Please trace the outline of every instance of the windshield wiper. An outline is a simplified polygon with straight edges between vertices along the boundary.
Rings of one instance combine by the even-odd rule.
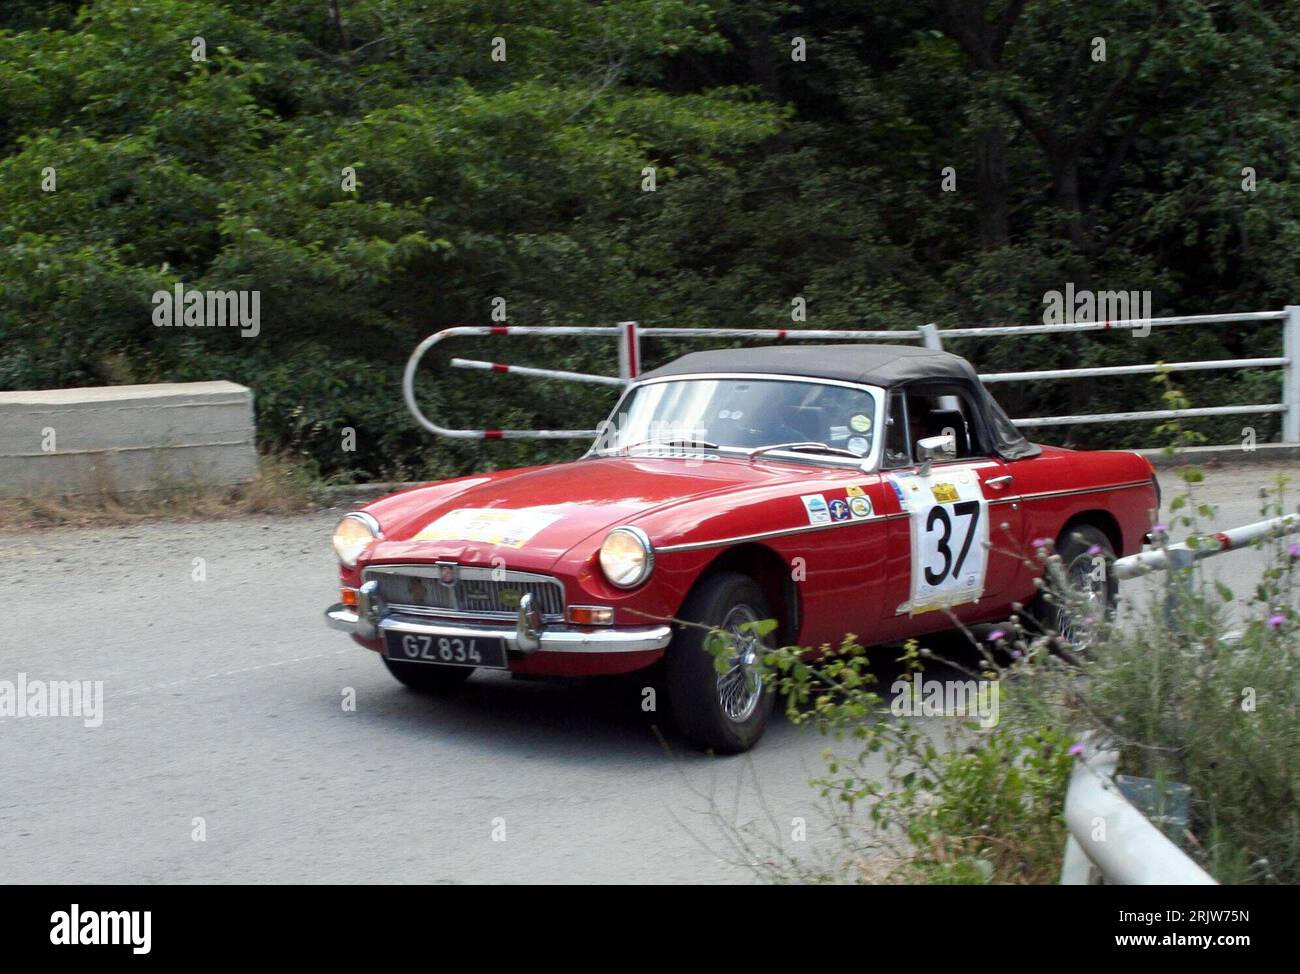
[[[689,438],[656,439],[652,438],[633,443],[622,448],[621,452],[627,452],[640,446],[695,447],[710,449],[720,449],[719,445],[708,440]]]
[[[856,460],[861,460],[862,456],[849,450],[835,447],[816,441],[798,441],[794,442],[773,444],[756,448],[747,452],[747,457],[751,460],[764,453],[776,450],[784,450],[794,452],[814,451],[850,457]]]

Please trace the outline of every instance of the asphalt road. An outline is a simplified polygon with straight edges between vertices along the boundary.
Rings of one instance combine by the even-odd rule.
[[[391,680],[377,657],[324,627],[319,613],[335,592],[335,571],[327,538],[339,512],[284,519],[246,519],[0,535],[0,571],[8,622],[0,632],[0,680],[103,680],[103,725],[89,728],[79,718],[0,717],[0,882],[749,882],[756,878],[726,840],[731,826],[748,823],[800,856],[815,857],[829,847],[821,801],[806,782],[821,770],[825,740],[779,719],[751,756],[715,760],[689,751],[670,732],[662,739],[640,705],[639,685],[610,681],[547,683],[478,674],[458,699],[439,701],[418,697]],[[1257,488],[1271,477],[1266,469],[1212,472],[1202,498],[1219,506],[1218,527],[1257,519]],[[1258,567],[1253,551],[1225,556],[1215,568],[1230,584]],[[795,818],[807,820],[807,842],[789,841]]]

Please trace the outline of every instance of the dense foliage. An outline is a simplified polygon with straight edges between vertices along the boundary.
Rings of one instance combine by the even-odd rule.
[[[869,4],[764,0],[525,0],[8,0],[0,9],[0,389],[226,377],[254,388],[264,447],[304,454],[325,474],[355,478],[441,474],[574,454],[575,445],[445,443],[420,434],[399,401],[400,365],[419,338],[447,324],[489,324],[498,297],[511,324],[606,324],[631,318],[650,324],[884,328],[1040,320],[1047,290],[1151,290],[1155,314],[1274,309],[1300,300],[1300,223],[1292,146],[1300,141],[1299,6],[1282,0],[981,0],[882,0]],[[953,345],[986,369],[1279,354],[1276,327],[1252,326]],[[466,425],[590,426],[610,405],[608,390],[462,374],[424,390],[429,411]],[[258,289],[262,332],[154,327],[150,295],[180,282],[197,289]],[[1013,415],[1160,405],[1160,390],[1138,379],[997,388]],[[606,343],[504,346],[461,343],[454,353],[611,372],[614,348]],[[1190,404],[1277,401],[1277,371],[1196,373],[1181,384]],[[1232,417],[1200,426],[1213,441],[1235,443],[1245,422],[1275,437],[1274,417]],[[1054,438],[1144,444],[1150,427],[1059,430]],[[807,323],[790,321],[794,298],[806,301]],[[356,451],[342,449],[344,428],[356,429]],[[663,342],[646,348],[651,360],[673,352]]]

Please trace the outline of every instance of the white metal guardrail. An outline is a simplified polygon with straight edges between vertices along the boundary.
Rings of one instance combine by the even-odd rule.
[[[1094,885],[1099,878],[1112,885],[1217,885],[1216,881],[1193,861],[1137,808],[1122,795],[1113,779],[1118,761],[1117,751],[1103,751],[1075,765],[1067,789],[1064,812],[1069,832],[1066,843],[1060,880],[1061,885]]]
[[[1211,884],[1215,882],[1121,794],[1113,779],[1118,761],[1118,752],[1106,750],[1076,764],[1067,789],[1064,813],[1069,830],[1060,879],[1061,884],[1090,884],[1099,880],[1118,885],[1153,884]],[[1288,514],[1197,537],[1196,544],[1180,543],[1116,559],[1111,568],[1118,579],[1129,579],[1159,571],[1188,568],[1200,560],[1245,547],[1256,542],[1300,532],[1300,514]]]
[[[1111,567],[1117,578],[1121,580],[1171,568],[1185,568],[1197,561],[1244,547],[1258,541],[1300,532],[1300,514],[1289,514],[1197,537],[1195,545],[1182,543],[1154,549],[1117,559]]]
[[[451,367],[496,372],[526,377],[622,386],[641,373],[641,338],[747,338],[777,341],[918,341],[931,348],[942,348],[944,339],[987,339],[1124,330],[1146,333],[1152,329],[1181,326],[1215,327],[1224,325],[1277,323],[1282,332],[1282,356],[1173,362],[1147,362],[1125,365],[980,374],[984,383],[1099,378],[1127,375],[1254,368],[1282,369],[1281,398],[1279,402],[1042,417],[1026,417],[1012,421],[1023,428],[1109,422],[1129,422],[1230,415],[1281,414],[1283,443],[1300,444],[1300,304],[1278,311],[1035,325],[941,328],[931,324],[903,330],[851,330],[643,327],[632,321],[613,326],[461,326],[445,329],[424,339],[409,358],[403,376],[403,395],[409,410],[422,427],[438,435],[454,438],[520,439],[568,439],[593,437],[597,430],[543,430],[459,429],[437,424],[422,413],[414,394],[414,380],[420,361],[433,347],[450,338],[475,336],[596,337],[619,340],[619,376],[607,376],[452,357]]]
[[[710,338],[745,338],[787,340],[907,341],[920,338],[924,330],[826,330],[641,327],[637,322],[623,322],[616,326],[573,327],[561,326],[458,326],[442,330],[424,339],[409,358],[403,374],[403,395],[408,409],[420,425],[435,434],[451,438],[488,439],[570,439],[595,437],[597,430],[552,430],[460,429],[445,427],[430,420],[419,407],[414,391],[414,380],[420,361],[437,344],[456,336],[507,336],[562,337],[587,336],[619,339],[620,376],[616,377],[513,365],[498,362],[452,358],[449,363],[451,367],[587,383],[623,386],[641,373],[641,337]]]
[[[1118,330],[1147,331],[1151,329],[1180,326],[1221,326],[1233,324],[1278,322],[1282,331],[1283,352],[1282,356],[1238,359],[1223,359],[1170,363],[1153,362],[1119,366],[980,374],[985,383],[1150,374],[1166,370],[1175,372],[1274,367],[1283,369],[1281,402],[1190,408],[1182,410],[1154,410],[1013,419],[1019,428],[1093,423],[1143,421],[1209,416],[1282,413],[1282,440],[1287,443],[1300,443],[1300,306],[1291,305],[1280,311],[1180,316],[1158,318],[1045,325],[941,329],[938,334],[947,338],[999,338],[1034,335]]]

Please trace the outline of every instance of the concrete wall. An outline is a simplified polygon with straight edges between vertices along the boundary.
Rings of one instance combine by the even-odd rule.
[[[26,497],[138,491],[189,485],[224,486],[250,482],[256,473],[252,391],[227,381],[212,381],[36,391],[0,392],[0,497]]]

